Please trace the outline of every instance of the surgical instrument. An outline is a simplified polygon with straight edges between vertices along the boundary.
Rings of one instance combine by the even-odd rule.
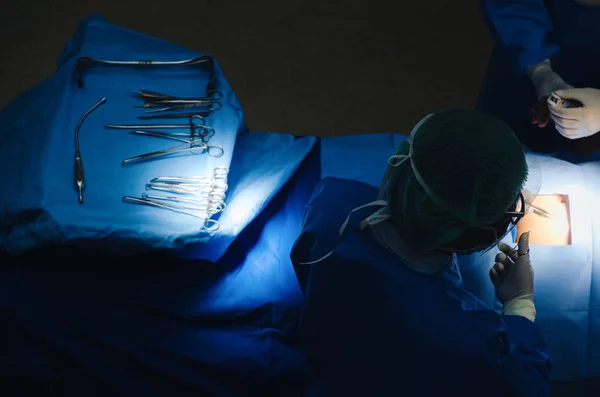
[[[127,202],[143,204],[157,207],[177,212],[195,217],[203,220],[203,226],[206,231],[213,232],[219,229],[219,225],[218,221],[211,219],[201,215],[196,214],[190,211],[161,203],[153,200],[136,198],[137,197],[124,196],[121,201]]]
[[[193,130],[202,129],[212,130],[213,128],[205,125],[205,118],[197,114],[193,114],[189,119],[189,123],[185,124],[109,124],[105,125],[106,128],[113,129],[127,129],[131,130],[136,129],[189,129]]]
[[[198,97],[182,98],[150,91],[142,90],[134,91],[134,96],[140,99],[144,100],[144,104],[133,107],[140,108],[161,108],[148,111],[146,113],[152,113],[165,111],[201,107],[212,111],[220,109],[221,105],[220,101],[222,97],[222,93],[219,91],[211,91],[207,90],[208,97]]]
[[[212,102],[209,104],[200,104],[196,102],[191,103],[172,103],[167,106],[157,109],[147,110],[145,113],[149,114],[150,113],[166,112],[186,109],[193,108],[204,108],[209,111],[214,111],[218,110],[222,107],[220,102]],[[143,105],[135,107],[157,107],[155,106],[146,106]],[[165,105],[164,103],[160,105]]]
[[[194,185],[192,184],[179,184],[160,182],[152,182],[146,184],[146,190],[153,190],[169,192],[174,192],[179,194],[190,195],[205,194],[209,195],[211,194],[224,200],[224,193],[220,193],[226,191],[228,187],[226,183],[218,183]],[[213,193],[216,189],[220,190],[215,193]]]
[[[189,152],[194,155],[201,154],[206,154],[212,157],[218,158],[224,155],[224,149],[220,146],[208,146],[205,142],[199,141],[201,142],[192,141],[189,145],[187,143],[166,149],[153,152],[137,156],[127,159],[122,162],[122,166],[135,162],[149,160],[157,157],[161,157],[179,153]],[[199,150],[199,154],[195,152]]]
[[[192,66],[196,65],[201,66],[206,66],[209,74],[209,80],[206,86],[206,92],[209,94],[216,91],[216,87],[217,83],[215,78],[214,67],[214,59],[210,56],[205,55],[192,59],[177,61],[136,60],[128,61],[99,60],[88,57],[81,57],[77,59],[75,70],[75,76],[79,88],[83,88],[83,74],[86,69],[93,66],[123,66],[146,67],[183,66]]]
[[[199,210],[203,210],[210,216],[218,214],[226,209],[226,205],[222,199],[216,198],[205,198],[201,200],[195,200],[172,196],[156,196],[143,193],[142,196],[143,199],[170,201],[179,204],[181,209]]]
[[[508,258],[509,257],[513,256],[516,252],[517,255],[519,252],[519,245],[518,243],[506,254]],[[529,248],[525,254],[519,254],[520,256],[524,255],[529,254]],[[531,231],[528,232],[531,233]]]
[[[552,214],[540,207],[529,204],[532,210],[533,214],[543,217],[547,219],[552,219]]]
[[[103,97],[94,105],[85,112],[80,119],[76,127],[75,132],[75,183],[78,189],[78,193],[79,203],[83,204],[84,175],[83,171],[83,167],[81,159],[79,140],[79,132],[82,125],[84,121],[90,113],[94,111],[99,106],[106,102],[106,98]]]
[[[212,96],[208,97],[186,98],[182,98],[170,95],[163,94],[155,92],[144,90],[135,90],[134,93],[134,97],[145,100],[147,102],[152,102],[170,100],[178,100],[201,101],[218,101],[222,99],[222,93],[219,91],[212,91],[206,92]]]
[[[194,142],[196,138],[201,140],[206,144],[214,135],[214,130],[204,131],[206,132],[197,135],[193,134],[192,135],[183,133],[171,132],[155,131],[135,130],[130,132],[130,134],[137,135],[151,136],[156,137],[170,139],[188,143]]]
[[[142,120],[161,119],[169,119],[186,118],[190,118],[195,116],[199,117],[203,119],[209,116],[211,112],[195,112],[193,113],[185,113],[165,114],[161,114],[147,115],[139,116],[136,118]]]
[[[198,128],[213,129],[205,125],[205,118],[197,114],[193,114],[189,119],[189,124],[109,124],[105,125],[106,128],[115,129],[157,129],[166,128],[170,129],[172,128],[176,129],[189,128]]]
[[[216,167],[213,172],[213,176],[183,176],[161,177],[154,178],[146,186],[146,190],[152,189],[186,196],[180,197],[174,195],[166,196],[159,196],[144,192],[141,198],[123,197],[123,201],[149,205],[178,212],[205,220],[203,227],[208,231],[216,231],[219,227],[219,222],[210,218],[226,209],[225,196],[227,188],[227,179],[228,169],[224,167]],[[189,187],[201,187],[200,190],[189,189]]]

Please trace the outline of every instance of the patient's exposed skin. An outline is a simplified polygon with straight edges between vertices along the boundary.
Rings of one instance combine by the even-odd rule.
[[[540,195],[536,197],[534,204],[542,208],[551,214],[551,220],[534,214],[527,214],[517,225],[517,242],[521,234],[530,230],[534,231],[530,234],[530,244],[545,245],[571,245],[571,239],[570,214],[568,196],[562,195]]]

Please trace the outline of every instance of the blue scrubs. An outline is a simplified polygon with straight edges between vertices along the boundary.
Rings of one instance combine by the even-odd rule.
[[[480,0],[483,16],[495,43],[477,105],[478,109],[493,114],[509,123],[524,144],[534,151],[549,153],[568,148],[572,142],[558,134],[551,122],[547,128],[542,129],[530,124],[530,110],[537,100],[534,86],[524,72],[525,68],[550,57],[553,69],[561,76],[565,82],[575,87],[587,87],[600,88],[600,6],[585,5],[571,0],[526,0],[516,1],[494,0]]]
[[[377,244],[368,230],[360,231],[353,227],[370,214],[359,211],[353,216],[343,237],[337,231],[350,210],[372,200],[377,194],[377,188],[359,182],[327,177],[320,182],[307,206],[302,231],[292,250],[292,258],[306,297],[301,327],[305,350],[326,395],[345,396],[386,395],[461,396],[544,396],[550,393],[550,357],[536,325],[527,319],[516,316],[502,316],[486,307],[484,303],[464,289],[455,277],[455,258],[440,274],[428,276],[412,271],[399,257]],[[333,254],[315,265],[299,265],[319,258],[333,250]]]

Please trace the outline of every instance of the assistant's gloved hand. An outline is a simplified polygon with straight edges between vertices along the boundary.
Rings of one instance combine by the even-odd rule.
[[[503,314],[510,315],[520,315],[534,321],[535,317],[535,307],[533,303],[534,272],[530,262],[529,249],[529,232],[522,234],[519,240],[518,247],[515,253],[510,246],[504,243],[500,243],[498,247],[502,252],[496,256],[496,262],[490,271],[490,278],[495,288],[497,297],[504,306]]]
[[[536,90],[538,101],[531,109],[532,117],[532,123],[542,128],[546,127],[550,119],[550,116],[547,103],[547,97],[554,91],[574,88],[563,81],[559,75],[553,71],[549,60],[548,59],[526,69],[526,73],[530,78]]]
[[[555,94],[568,101],[577,101],[581,103],[582,107],[572,107],[568,108],[559,106],[550,106],[549,109],[557,130],[560,134],[570,139],[577,139],[587,137],[595,134],[600,131],[600,90],[591,88],[584,88],[580,89],[571,89],[555,91]]]

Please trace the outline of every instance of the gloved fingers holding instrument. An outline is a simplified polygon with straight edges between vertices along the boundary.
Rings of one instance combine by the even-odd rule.
[[[597,133],[600,131],[600,90],[591,88],[583,88],[579,89],[571,89],[555,91],[553,94],[562,100],[563,104],[555,104],[551,103],[549,107],[551,117],[555,124],[557,131],[566,138],[573,139],[578,139],[588,137]]]
[[[533,301],[534,283],[534,271],[530,261],[529,248],[529,232],[521,234],[516,250],[504,243],[497,245],[501,252],[495,258],[496,262],[490,271],[490,278],[495,288],[497,298],[504,305],[503,312],[504,315],[519,315],[534,321],[536,312]]]
[[[541,128],[546,127],[550,119],[550,113],[548,107],[547,100],[549,96],[553,91],[574,88],[562,80],[560,75],[553,71],[549,60],[548,59],[526,69],[526,73],[530,78],[535,88],[538,101],[531,109],[531,123]]]

